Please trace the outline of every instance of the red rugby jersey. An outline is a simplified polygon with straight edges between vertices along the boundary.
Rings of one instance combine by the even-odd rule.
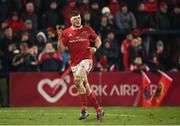
[[[62,37],[62,41],[65,47],[69,47],[68,48],[70,55],[70,65],[72,66],[76,66],[81,60],[86,59],[92,59],[92,55],[88,47],[90,47],[90,39],[94,39],[94,41],[97,37],[97,34],[88,26],[82,26],[82,27],[78,29],[74,29],[71,27],[69,27],[64,30],[63,29]]]

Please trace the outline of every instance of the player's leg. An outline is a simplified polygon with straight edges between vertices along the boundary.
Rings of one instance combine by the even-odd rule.
[[[104,115],[104,113],[98,102],[97,98],[95,94],[91,89],[89,84],[87,76],[88,76],[88,74],[92,68],[92,60],[84,60],[83,63],[83,65],[86,70],[86,74],[84,74],[85,76],[84,80],[85,78],[84,85],[86,89],[86,92],[88,100],[92,103],[97,113],[97,120],[100,120],[101,121]]]
[[[82,66],[78,65],[77,69],[75,70],[73,74],[74,76],[74,83],[77,88],[79,92],[79,94],[81,105],[81,114],[79,120],[81,120],[87,118],[89,114],[88,115],[87,108],[87,102],[86,89],[83,83],[84,83],[85,79],[84,74],[86,73],[84,68]]]
[[[97,115],[97,120],[100,120],[101,121],[104,115],[104,113],[98,102],[97,98],[95,94],[91,89],[88,81],[87,77],[86,75],[84,83],[86,90],[88,100],[91,102],[96,111]]]
[[[83,84],[85,79],[84,80],[84,76],[80,75],[82,74],[76,73],[74,76],[74,83],[77,88],[79,92],[79,94],[86,94],[86,90]]]

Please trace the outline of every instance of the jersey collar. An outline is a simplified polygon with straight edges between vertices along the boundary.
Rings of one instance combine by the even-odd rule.
[[[72,30],[77,30],[82,28],[82,24],[79,28],[73,26],[72,24],[71,27]]]

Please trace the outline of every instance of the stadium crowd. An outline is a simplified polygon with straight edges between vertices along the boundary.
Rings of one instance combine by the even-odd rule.
[[[156,35],[152,37],[151,35],[144,33],[163,31],[175,31],[180,32],[180,0],[102,0],[0,0],[0,73],[8,73],[13,71],[17,72],[42,71],[56,71],[63,72],[68,66],[68,62],[69,56],[67,51],[61,53],[57,52],[56,43],[57,45],[57,40],[56,25],[60,25],[62,28],[70,25],[69,17],[72,10],[76,10],[80,11],[84,25],[90,25],[101,38],[102,42],[102,46],[97,52],[94,58],[95,59],[94,66],[94,71],[128,71],[151,70],[155,71],[159,69],[166,71],[179,71],[180,67],[180,36],[172,34],[170,37],[165,34]]]

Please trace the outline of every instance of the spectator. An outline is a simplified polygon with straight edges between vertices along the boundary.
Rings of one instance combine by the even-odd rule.
[[[57,71],[61,71],[62,69],[63,61],[62,57],[59,52],[56,51],[53,46],[52,43],[47,43],[43,51],[44,52],[41,52],[38,59],[40,67],[40,70],[43,71],[52,71],[50,72],[55,71],[53,72]]]
[[[38,48],[38,52],[42,52],[44,48],[47,41],[47,38],[44,32],[40,32],[38,33],[37,33],[35,42],[35,46],[36,44]]]
[[[43,13],[49,10],[49,7],[52,1],[55,1],[53,0],[44,0],[46,1],[42,0],[43,5],[41,6],[43,7],[42,12]],[[63,10],[64,8],[67,4],[68,0],[56,0],[56,1],[58,4],[58,10]]]
[[[102,15],[106,16],[108,20],[108,24],[109,24],[114,27],[115,25],[114,21],[114,17],[111,12],[109,8],[107,7],[103,7],[102,10]]]
[[[82,6],[84,10],[84,11],[89,12],[91,10],[90,7],[90,0],[82,0]]]
[[[129,62],[128,64],[129,58],[128,49],[130,45],[133,38],[133,36],[130,32],[129,34],[127,34],[125,39],[123,41],[121,45],[121,52],[123,56],[123,63],[124,69],[125,71],[129,71]]]
[[[6,66],[7,65],[9,69],[9,72],[14,71],[15,71],[15,69],[13,65],[13,58],[17,55],[19,51],[17,45],[14,43],[13,43],[9,45],[8,48],[8,53],[6,54],[7,58]]]
[[[35,43],[34,42],[30,40],[30,36],[28,32],[26,31],[22,31],[20,36],[20,40],[18,44],[19,45],[21,45],[23,43],[27,43],[29,48],[31,46]]]
[[[25,25],[23,21],[21,20],[17,11],[13,11],[11,17],[8,19],[4,21],[12,28],[14,34],[16,35],[21,31],[23,30]]]
[[[29,20],[33,21],[32,22],[33,30],[37,30],[38,26],[37,27],[38,23],[38,18],[35,12],[34,3],[32,2],[27,2],[25,6],[25,11],[26,12],[22,13],[22,18],[24,21]]]
[[[48,11],[47,10],[43,16],[42,23],[43,21],[43,28],[54,27],[54,29],[56,25],[59,24],[60,20],[60,17],[62,21],[63,19],[63,15],[60,16],[57,9],[58,9],[58,4],[56,0],[52,0],[54,1],[50,1],[52,2],[50,3]]]
[[[155,26],[155,21],[153,20],[152,19],[151,15],[145,10],[145,6],[143,2],[141,2],[138,4],[136,16],[137,22],[137,27],[140,29],[145,29],[154,28]]]
[[[117,13],[120,9],[120,5],[118,1],[119,0],[110,0],[110,4],[108,6],[113,16],[115,17],[116,11]]]
[[[107,38],[103,44],[104,44],[103,48],[102,49],[104,55],[107,56],[107,62],[108,68],[109,70],[112,65],[118,66],[116,65],[118,65],[117,62],[119,52],[117,51],[119,50],[118,45],[117,38],[116,40],[115,33],[112,31],[111,30],[108,34]]]
[[[98,29],[98,32],[102,40],[103,42],[107,36],[108,33],[113,29],[112,24],[111,26],[108,22],[108,18],[104,15],[103,14],[100,20],[100,25]]]
[[[28,19],[28,20],[25,21],[25,27],[24,31],[28,32],[29,36],[29,39],[31,43],[33,43],[35,39],[35,37],[34,39],[36,31],[37,30],[33,29],[33,23],[32,25],[33,22],[32,21]]]
[[[14,6],[15,10],[19,10],[17,11],[22,12],[24,8],[24,5],[25,7],[26,3],[31,2],[34,4],[36,12],[39,14],[40,14],[40,10],[41,11],[45,8],[41,8],[43,7],[43,0],[13,0],[13,8]],[[46,1],[47,3],[47,0]]]
[[[8,73],[10,71],[9,66],[10,66],[9,61],[9,57],[8,53],[9,55],[9,51],[8,49],[10,45],[16,43],[16,42],[13,36],[12,28],[8,26],[4,28],[3,31],[3,37],[0,41],[0,57],[2,61],[1,63],[2,65],[2,71],[6,73]]]
[[[32,65],[34,66],[34,71],[40,71],[38,61],[38,47],[35,45],[31,46],[29,49],[29,53],[31,56],[31,57],[35,59],[33,63],[32,61]]]
[[[13,58],[13,65],[15,69],[15,71],[27,72],[34,71],[38,71],[37,66],[37,60],[34,56],[29,53],[29,48],[27,43],[22,43],[20,46],[20,53]]]
[[[37,60],[38,58],[38,54],[39,54],[38,50],[38,46],[34,45],[30,47],[29,51],[31,55],[33,55]]]
[[[0,26],[0,41],[4,36],[4,30],[3,32],[4,28],[6,28],[8,25],[5,21],[1,23]]]
[[[133,38],[133,40],[131,42],[130,46],[128,48],[128,58],[129,56],[128,60],[129,59],[128,63],[129,65],[133,63],[136,57],[136,56],[140,56],[142,58],[142,62],[145,62],[146,60],[145,52],[142,45],[142,41],[141,37],[135,37],[137,38]]]
[[[148,64],[148,66],[149,66],[151,71],[156,72],[158,71],[156,70],[164,70],[164,68],[160,63],[158,57],[158,55],[154,53],[151,58]]]
[[[160,70],[166,71],[168,67],[166,66],[169,64],[168,61],[168,55],[165,49],[164,43],[160,40],[158,42],[157,40],[156,47],[154,53],[152,51],[151,55],[152,53],[152,56],[150,56],[150,68],[153,70],[162,69]]]
[[[119,30],[123,31],[121,32],[126,32],[131,30],[135,28],[136,28],[137,24],[136,23],[136,19],[134,15],[131,11],[128,10],[128,7],[125,3],[121,5],[121,11],[118,11],[116,14],[116,18],[115,16],[116,20],[116,24]]]
[[[98,28],[100,24],[100,19],[101,13],[99,4],[97,0],[92,0],[91,3],[91,27],[96,31],[94,32],[98,32]]]
[[[180,6],[174,6],[173,11],[171,17],[171,25],[172,29],[176,30],[180,29]]]
[[[168,8],[167,3],[163,2],[161,2],[160,5],[160,9],[158,14],[157,15],[157,23],[158,29],[163,30],[168,30],[170,27],[170,18],[168,12]]]
[[[150,22],[154,23],[154,22],[156,23],[152,25],[154,26],[150,26],[155,29],[156,29],[157,26],[156,21],[156,13],[158,12],[158,8],[157,4],[158,6],[157,0],[147,0],[145,3],[145,8],[146,12],[148,12],[150,16]]]
[[[45,32],[47,35],[47,39],[52,41],[56,41],[57,37],[56,34],[57,36],[56,28],[55,28],[50,27],[46,29]],[[61,25],[60,26],[63,30],[65,26]]]
[[[138,56],[135,56],[133,63],[130,64],[130,71],[136,72],[145,71],[149,71],[149,67],[143,62],[142,57],[137,55]]]
[[[15,55],[15,51],[17,48],[16,44],[14,43],[12,43],[8,45],[8,52],[5,54],[1,52],[0,53],[0,71],[1,71],[7,74],[8,72],[13,71],[12,60]]]
[[[15,42],[15,38],[13,36],[13,32],[11,27],[10,26],[6,26],[3,30],[3,37],[0,41],[0,48],[1,50],[5,55],[8,51],[8,46],[13,43]]]
[[[135,7],[137,6],[138,2],[143,1],[148,1],[146,0],[119,0],[121,5],[124,1],[127,5],[129,10],[130,10],[135,13],[136,12],[136,8]]]
[[[83,18],[83,24],[86,25],[90,26],[91,24],[91,13],[88,11],[84,12],[84,14],[82,20]]]
[[[8,16],[12,11],[12,4],[10,0],[0,0],[0,23],[2,23],[6,18],[7,20]]]

